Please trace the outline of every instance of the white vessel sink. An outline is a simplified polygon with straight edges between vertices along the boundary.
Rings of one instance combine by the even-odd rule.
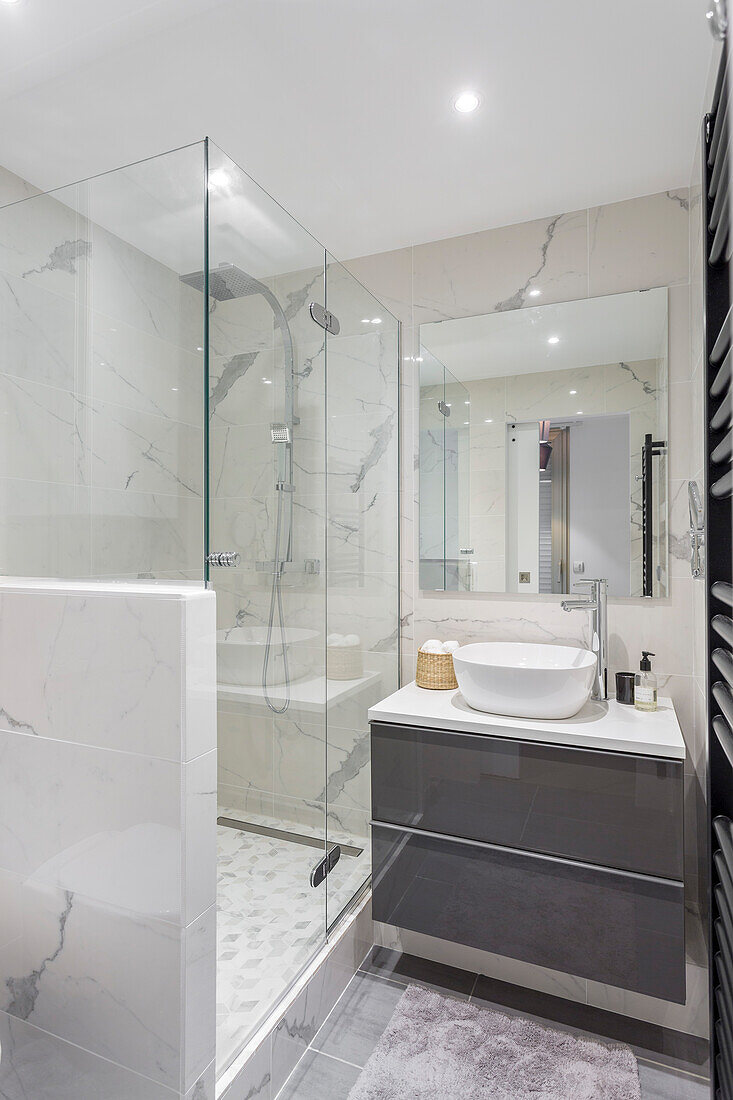
[[[459,648],[453,655],[456,677],[461,692],[467,704],[475,710],[523,718],[554,719],[569,718],[578,712],[588,699],[591,692],[596,668],[596,655],[589,650],[573,647],[526,643],[493,642],[470,644]]]

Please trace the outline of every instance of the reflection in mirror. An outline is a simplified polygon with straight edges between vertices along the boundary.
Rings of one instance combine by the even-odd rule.
[[[431,323],[421,326],[420,399],[420,573],[422,589],[531,593],[568,593],[579,579],[605,577],[612,597],[668,595],[667,498],[668,402],[667,329],[667,289],[658,289]]]

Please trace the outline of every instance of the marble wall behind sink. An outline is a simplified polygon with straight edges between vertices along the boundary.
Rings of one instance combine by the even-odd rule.
[[[705,727],[701,686],[704,586],[690,577],[686,479],[702,477],[700,227],[699,166],[692,171],[692,185],[605,206],[555,214],[546,218],[352,260],[346,265],[399,316],[403,326],[402,377],[402,682],[414,679],[416,647],[429,637],[455,637],[462,641],[494,638],[562,642],[587,641],[585,616],[561,612],[558,596],[520,598],[495,594],[436,593],[420,591],[417,550],[419,477],[418,416],[419,325],[425,322],[654,287],[669,287],[669,477],[670,521],[669,598],[653,601],[612,599],[609,612],[611,672],[637,669],[641,648],[653,650],[661,694],[673,697],[687,744],[687,883],[691,899],[698,900],[698,835],[705,767]],[[528,297],[532,288],[541,290],[541,296]]]

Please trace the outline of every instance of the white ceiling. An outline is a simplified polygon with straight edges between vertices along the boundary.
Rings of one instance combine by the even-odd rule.
[[[667,345],[667,288],[658,288],[647,291],[627,293],[433,323],[420,326],[421,344],[461,382],[497,377],[590,367],[607,363],[640,361],[664,355]],[[436,382],[435,364],[431,364],[428,377],[421,371],[421,382]],[[557,344],[548,344],[549,337],[559,337]]]
[[[26,0],[17,6],[0,6],[0,163],[46,189],[210,136],[341,259],[686,185],[700,123],[703,92],[712,46],[702,3],[690,0],[370,0],[54,0]],[[452,96],[466,86],[479,90],[484,104],[473,116],[458,116],[451,107]]]

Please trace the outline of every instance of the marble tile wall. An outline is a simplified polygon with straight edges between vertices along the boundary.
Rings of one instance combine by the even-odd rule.
[[[455,637],[462,641],[504,639],[577,643],[587,637],[584,617],[562,613],[557,596],[519,598],[485,593],[429,593],[420,591],[416,547],[419,514],[418,411],[419,325],[424,322],[653,287],[669,286],[669,453],[670,545],[668,598],[653,601],[610,599],[610,672],[636,668],[642,648],[654,651],[660,692],[673,698],[686,742],[686,885],[692,905],[701,901],[700,846],[705,733],[704,704],[701,690],[703,591],[690,575],[686,501],[687,479],[700,476],[700,280],[696,225],[699,214],[698,172],[693,167],[692,186],[648,196],[350,261],[347,267],[387,304],[403,323],[402,385],[402,682],[414,678],[416,647],[430,636]],[[528,298],[529,289],[540,289],[541,297]]]
[[[96,209],[100,189],[116,185],[110,176],[44,196],[5,170],[0,168],[0,200],[14,203],[0,210],[0,403],[4,428],[0,460],[0,574],[75,577],[201,577],[203,537],[203,295],[179,282],[178,273],[153,257],[156,246],[151,236],[150,255],[131,245],[82,211]],[[199,150],[189,148],[148,163],[137,182],[155,194],[166,188],[162,169],[200,179],[204,164]],[[120,205],[129,200],[129,188],[122,173],[116,173]],[[194,255],[201,254],[202,221],[192,233]]]
[[[214,1097],[216,782],[214,595],[202,590],[70,582],[1,582],[0,593],[0,1094],[10,1100],[111,1100]]]

